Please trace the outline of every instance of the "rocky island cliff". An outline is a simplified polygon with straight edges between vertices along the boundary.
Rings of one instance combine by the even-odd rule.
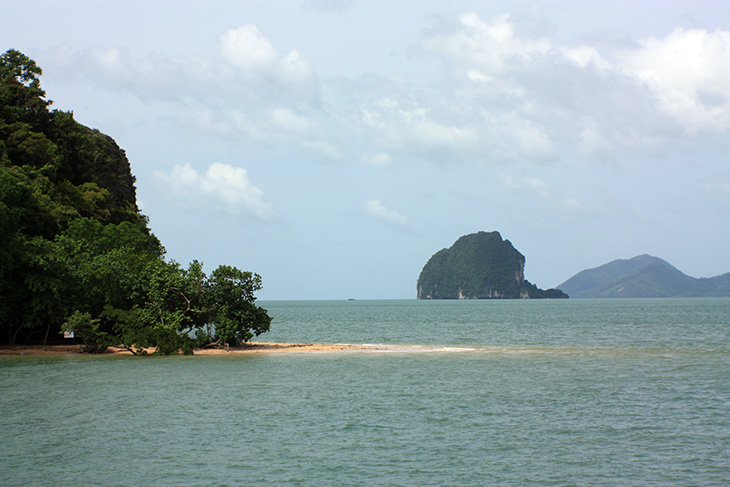
[[[503,299],[568,298],[568,295],[557,289],[541,290],[524,278],[525,257],[515,249],[509,240],[503,240],[498,231],[480,232],[460,237],[450,248],[441,250],[432,256],[423,268],[417,283],[417,299]]]

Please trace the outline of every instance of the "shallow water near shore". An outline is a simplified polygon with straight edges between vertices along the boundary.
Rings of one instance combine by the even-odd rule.
[[[274,318],[272,332],[260,337],[264,341],[385,344],[370,351],[234,356],[164,357],[0,356],[1,485],[191,485],[339,485],[506,485],[564,485],[617,486],[730,485],[730,299],[646,300],[488,301],[419,301],[261,302]]]

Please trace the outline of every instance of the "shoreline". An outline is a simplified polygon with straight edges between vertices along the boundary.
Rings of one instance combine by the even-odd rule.
[[[288,343],[264,342],[252,342],[244,346],[227,349],[219,349],[215,348],[194,350],[194,355],[243,355],[267,353],[301,353],[324,352],[357,351],[374,350],[372,346],[363,345],[341,344]],[[0,356],[11,355],[122,355],[133,356],[132,352],[122,347],[110,347],[104,352],[96,354],[83,352],[83,345],[34,345],[12,346],[0,346]],[[152,354],[155,349],[146,349],[147,353]]]
[[[431,353],[438,352],[443,353],[478,352],[525,353],[526,349],[519,347],[491,346],[460,346],[438,345],[398,344],[375,344],[369,343],[355,344],[298,343],[278,342],[250,342],[244,346],[227,349],[210,348],[206,349],[194,349],[194,355],[208,355],[225,356],[267,354],[303,354],[348,352],[357,353]],[[60,345],[10,346],[0,346],[0,356],[36,356],[69,355],[92,356],[115,355],[134,356],[130,350],[120,347],[109,347],[105,352],[97,353],[84,353],[82,344],[68,345]],[[148,348],[144,350],[149,356],[155,352],[155,348]]]

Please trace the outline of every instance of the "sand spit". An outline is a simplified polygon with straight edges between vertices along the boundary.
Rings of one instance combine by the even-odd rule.
[[[346,344],[285,343],[262,342],[252,342],[243,347],[224,349],[211,348],[207,349],[198,349],[194,350],[194,355],[239,355],[269,353],[297,353],[320,352],[360,351],[372,349],[371,347]],[[83,354],[83,345],[50,345],[40,346],[0,346],[0,355],[62,355]],[[123,355],[133,355],[128,349],[117,347],[110,347],[104,354]],[[153,353],[155,348],[145,350],[149,353]]]
[[[284,343],[262,342],[252,342],[245,346],[238,348],[231,348],[228,350],[216,348],[204,349],[197,349],[194,351],[195,355],[232,355],[245,354],[268,353],[297,353],[320,352],[331,352],[348,351],[365,350],[362,346],[346,344],[323,344],[301,343]]]
[[[345,352],[394,353],[463,352],[482,350],[481,348],[415,345],[356,344],[330,344],[296,343],[252,342],[243,347],[231,348],[227,350],[218,348],[198,349],[194,351],[194,355],[242,355],[280,353],[322,353]],[[5,355],[62,355],[83,354],[83,345],[49,345],[47,346],[0,346],[0,356]],[[128,349],[117,347],[110,347],[104,354],[117,355],[133,355]],[[145,350],[149,354],[154,353],[155,348],[150,348]],[[496,351],[500,349],[489,350]]]

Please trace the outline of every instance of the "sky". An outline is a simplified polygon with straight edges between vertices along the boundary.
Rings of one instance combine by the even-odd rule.
[[[710,277],[730,271],[730,3],[725,0],[503,1],[357,0],[173,1],[1,0],[0,52],[14,47],[30,57],[43,69],[41,84],[56,109],[73,111],[76,121],[110,135],[125,150],[136,178],[138,204],[172,259],[185,266],[195,258],[209,271],[224,263],[262,275],[261,299],[414,299],[419,272],[432,255],[468,233],[496,230],[526,257],[525,277],[541,288],[555,287],[584,269],[643,254],[661,257],[692,277]]]

